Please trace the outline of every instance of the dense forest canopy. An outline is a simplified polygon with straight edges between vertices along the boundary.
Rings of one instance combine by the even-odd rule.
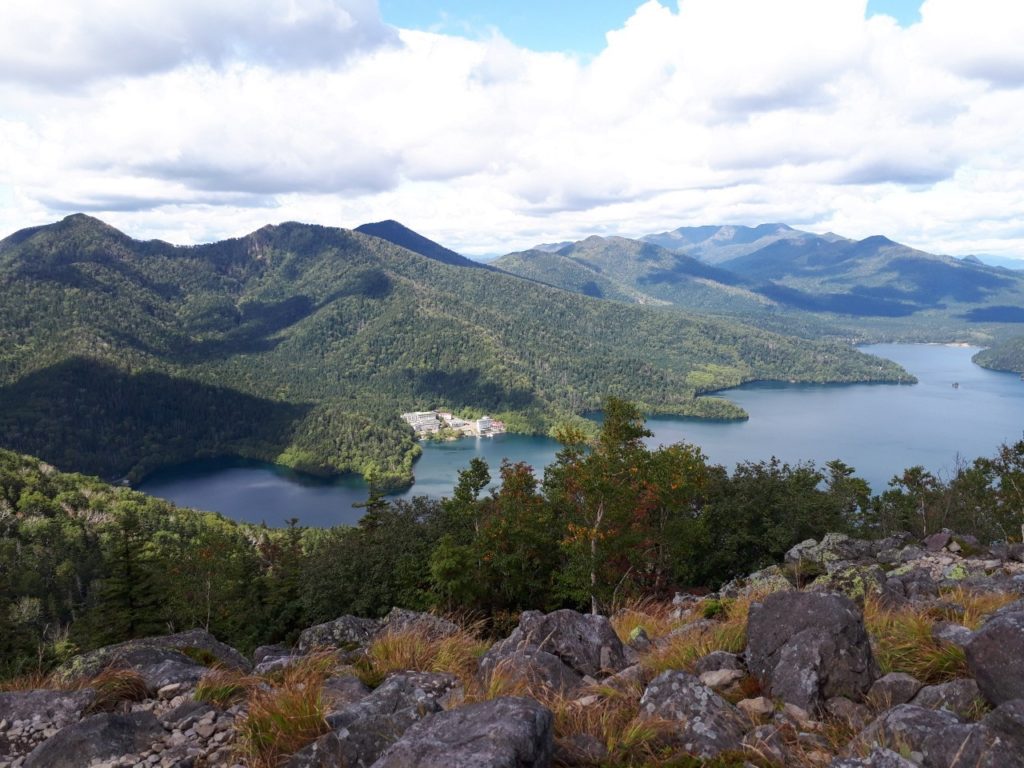
[[[540,475],[521,463],[491,467],[476,458],[464,469],[451,499],[389,503],[373,496],[357,526],[325,529],[275,529],[232,522],[215,514],[191,511],[91,477],[62,473],[34,458],[0,450],[0,657],[4,675],[52,665],[78,650],[156,632],[203,626],[231,644],[249,650],[261,643],[292,640],[300,628],[348,613],[379,617],[395,606],[452,610],[479,616],[500,632],[507,617],[520,610],[562,607],[609,609],[632,596],[665,597],[682,588],[716,586],[731,577],[776,562],[794,543],[832,531],[878,538],[904,529],[920,536],[946,527],[987,540],[1017,540],[1024,522],[1024,441],[1000,447],[994,456],[966,464],[947,482],[917,467],[895,472],[887,491],[873,498],[853,468],[841,463],[787,465],[776,460],[740,464],[732,470],[708,464],[698,447],[684,443],[650,450],[643,443],[645,424],[636,406],[612,398],[600,433],[590,439],[570,428],[560,434],[564,449]],[[482,494],[493,472],[502,478],[500,489]]]
[[[809,381],[910,381],[914,379],[896,364],[860,353],[844,344],[788,337],[739,323],[585,297],[492,270],[463,266],[444,253],[427,257],[362,232],[291,223],[263,228],[245,237],[192,248],[136,241],[95,219],[77,214],[52,225],[22,231],[0,242],[0,429],[5,447],[45,458],[63,469],[136,479],[157,466],[205,456],[240,455],[320,473],[359,471],[377,483],[409,483],[418,448],[400,412],[436,407],[470,415],[492,414],[517,431],[546,431],[564,418],[598,406],[607,393],[631,398],[647,411],[740,419],[744,412],[726,399],[699,395],[754,379]],[[405,231],[409,245],[423,245]]]

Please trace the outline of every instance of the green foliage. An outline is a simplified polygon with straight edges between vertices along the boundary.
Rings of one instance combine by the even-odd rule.
[[[1009,371],[1024,374],[1024,336],[1013,336],[975,354],[972,360],[980,366],[996,370]]]

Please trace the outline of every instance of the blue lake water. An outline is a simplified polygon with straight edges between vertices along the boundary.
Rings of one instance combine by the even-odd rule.
[[[966,459],[993,454],[999,444],[1024,437],[1024,382],[1016,375],[985,370],[969,362],[976,348],[929,345],[871,344],[863,350],[897,361],[920,379],[918,385],[802,385],[754,383],[724,393],[751,415],[745,422],[713,422],[656,416],[648,419],[652,446],[684,441],[698,444],[711,461],[731,467],[740,461],[769,459],[773,455],[790,462],[813,460],[820,464],[836,457],[855,467],[876,493],[883,490],[891,476],[917,463],[938,474],[949,475],[958,455]],[[295,516],[305,525],[324,526],[354,523],[362,513],[351,505],[366,499],[366,486],[356,475],[325,481],[261,463],[210,459],[165,469],[145,478],[138,489],[185,506],[218,511],[232,518],[276,526]],[[470,438],[448,443],[427,443],[414,469],[417,484],[397,497],[450,495],[458,472],[475,456],[486,458],[496,478],[502,458],[530,463],[539,473],[554,458],[558,445],[548,438],[504,434],[494,438]]]

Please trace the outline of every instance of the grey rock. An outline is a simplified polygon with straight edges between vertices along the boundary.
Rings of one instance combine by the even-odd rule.
[[[496,675],[512,683],[522,682],[531,687],[542,687],[565,694],[571,694],[584,685],[582,676],[563,662],[560,658],[532,644],[520,642],[522,635],[518,629],[511,637],[496,644],[481,658],[478,675],[485,686],[490,685]]]
[[[742,743],[743,747],[779,765],[790,765],[790,755],[782,729],[779,725],[768,724],[758,726],[743,736]]]
[[[1024,562],[1024,543],[1016,543],[1008,546],[1006,556],[1008,560],[1019,562]]]
[[[954,714],[948,711],[928,709],[905,703],[885,712],[852,740],[846,751],[849,756],[858,754],[874,746],[890,747],[894,745],[920,755],[922,768],[1021,768],[1023,754],[1014,750],[1013,745],[988,726],[964,723]]]
[[[597,615],[580,613],[566,609],[545,614],[535,611],[527,611],[521,615],[518,629],[526,639],[540,649],[556,656],[577,673],[594,677],[619,671],[629,665],[621,642],[607,618]]]
[[[77,692],[38,690],[0,693],[0,720],[9,722],[39,720],[54,724],[58,729],[79,720],[94,698],[94,692],[90,689]]]
[[[842,595],[801,592],[787,592],[768,595],[763,602],[753,604],[749,610],[746,658],[749,670],[772,696],[810,710],[820,709],[826,699],[843,695],[855,701],[861,700],[878,674],[861,613],[850,599]]]
[[[35,748],[27,757],[24,764],[25,768],[80,768],[95,759],[104,759],[144,750],[165,732],[156,717],[151,712],[137,712],[127,715],[105,713],[94,715],[62,729],[55,735]]]
[[[339,711],[331,712],[325,718],[332,730],[291,757],[287,764],[288,768],[333,768],[337,766],[369,766],[412,725],[427,716],[441,710],[438,699],[458,682],[452,675],[428,673],[399,673],[391,676],[373,692]]]
[[[932,635],[933,638],[943,643],[954,645],[964,649],[973,637],[973,631],[964,626],[950,622],[941,621],[932,626]]]
[[[1024,699],[1018,699],[1001,704],[981,720],[981,724],[1006,744],[1007,748],[1017,753],[1024,762]]]
[[[865,705],[851,701],[845,697],[834,697],[827,701],[824,709],[831,716],[850,725],[856,731],[862,730],[872,719],[870,710]]]
[[[875,745],[865,757],[854,757],[838,758],[831,763],[829,768],[918,768],[917,764],[903,757],[899,754],[889,749]]]
[[[952,540],[952,535],[948,532],[938,532],[927,537],[924,541],[925,548],[930,552],[937,552],[943,550]]]
[[[266,645],[257,647],[253,654],[253,664],[257,665],[264,661],[269,659],[287,656],[291,656],[291,651],[287,646],[277,644],[273,645]]]
[[[98,649],[72,658],[57,670],[58,676],[65,680],[75,680],[92,677],[113,666],[139,666],[157,664],[167,660],[176,660],[183,664],[195,662],[181,652],[187,650],[207,654],[223,666],[246,672],[252,671],[252,664],[235,649],[219,641],[210,633],[200,628],[175,634],[132,640]]]
[[[423,631],[430,636],[437,638],[451,636],[459,631],[459,626],[451,621],[436,616],[432,614],[412,611],[396,607],[392,609],[382,622],[381,632],[397,632],[411,629],[415,629]]]
[[[904,563],[908,563],[920,559],[926,555],[925,551],[919,547],[912,545],[907,545],[900,551],[899,562]]]
[[[978,686],[974,680],[967,678],[962,678],[941,684],[923,687],[911,701],[914,705],[931,709],[949,711],[963,718],[968,718],[979,710],[979,704],[983,704]]]
[[[1011,612],[993,616],[976,632],[966,647],[966,655],[969,669],[985,698],[995,706],[1014,699],[1024,698],[1024,612]]]
[[[421,768],[549,768],[553,754],[553,718],[550,711],[532,699],[508,697],[468,705],[455,710],[435,714],[414,725],[373,764],[373,768],[407,768],[412,765]]]
[[[874,682],[869,690],[867,698],[876,708],[885,709],[910,702],[923,685],[918,679],[906,673],[894,672],[885,675]]]
[[[257,675],[262,676],[285,669],[300,661],[303,657],[300,655],[282,655],[280,656],[269,656],[258,662],[255,666],[253,672]]]
[[[367,645],[380,629],[381,623],[377,620],[344,615],[332,621],[310,627],[302,631],[299,637],[297,648],[300,653],[305,654],[316,648],[339,648],[348,650]]]
[[[679,727],[671,733],[671,741],[688,753],[704,758],[710,758],[724,751],[742,748],[742,736],[750,724],[737,709],[705,686],[695,677],[685,672],[670,670],[659,675],[648,685],[640,702],[639,718],[678,721]]]
[[[742,660],[738,655],[724,651],[715,651],[706,655],[698,660],[695,665],[694,670],[698,676],[706,672],[725,669],[730,670],[745,670]]]
[[[363,699],[371,693],[370,689],[358,678],[353,675],[337,675],[326,679],[323,684],[322,694],[327,712],[332,712],[340,710]]]

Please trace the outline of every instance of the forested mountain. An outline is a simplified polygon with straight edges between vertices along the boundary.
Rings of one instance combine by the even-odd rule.
[[[678,254],[652,244],[626,238],[593,236],[584,240],[566,245],[554,252],[534,250],[508,255],[495,260],[494,265],[509,272],[595,297],[651,304],[672,304],[693,309],[712,310],[740,310],[768,304],[766,300],[736,285],[741,282],[734,274],[713,267],[686,255]]]
[[[742,410],[726,401],[697,394],[753,379],[816,381],[912,380],[900,367],[835,344],[793,339],[738,324],[585,297],[491,270],[447,264],[360,232],[292,223],[265,227],[245,237],[194,247],[136,241],[88,215],[73,215],[56,224],[24,230],[0,242],[0,432],[7,447],[41,456],[63,468],[136,478],[160,464],[213,455],[242,455],[318,472],[359,471],[377,480],[408,482],[418,449],[399,412],[432,407],[504,417],[513,430],[547,429],[557,418],[597,407],[608,394],[629,395],[651,411],[741,418]]]
[[[941,316],[944,329],[980,324],[1024,323],[1024,273],[987,265],[976,259],[959,259],[918,251],[878,235],[858,241],[832,234],[814,235],[778,223],[753,227],[718,226],[687,227],[637,240],[593,237],[552,250],[536,249],[503,257],[494,263],[511,272],[592,296],[644,303],[668,302],[686,308],[710,311],[745,319],[772,327],[799,327],[811,322],[803,312],[818,313],[820,321],[857,325],[862,318],[908,318],[926,312],[928,325]],[[786,313],[785,325],[776,324],[777,309]],[[897,327],[904,333],[909,325],[906,321]]]

